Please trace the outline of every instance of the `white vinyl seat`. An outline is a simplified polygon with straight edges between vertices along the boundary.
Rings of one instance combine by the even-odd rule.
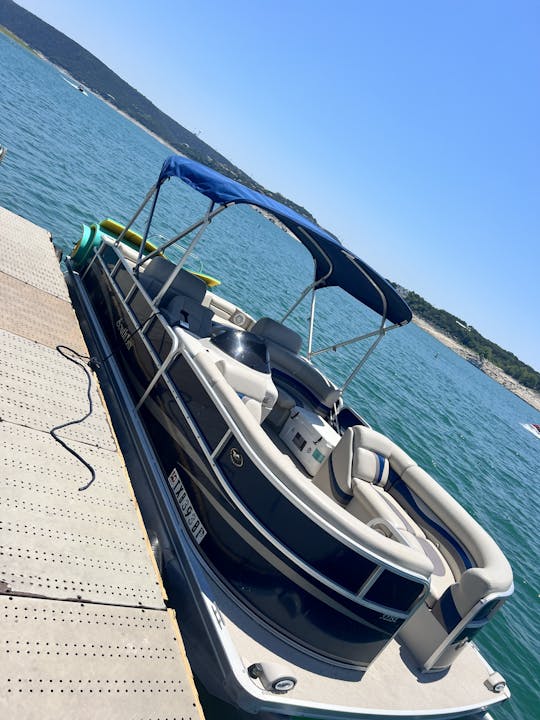
[[[346,430],[341,440],[313,480],[316,485],[342,505],[353,515],[370,527],[408,545],[431,561],[433,568],[430,579],[430,591],[419,609],[400,631],[400,638],[408,647],[419,667],[425,670],[442,670],[450,666],[464,646],[459,640],[459,630],[464,623],[484,622],[483,604],[496,603],[512,589],[512,574],[509,564],[492,539],[450,495],[402,449],[382,434],[363,426],[355,426]]]
[[[212,363],[214,368],[218,370],[230,386],[238,395],[258,425],[265,420],[272,410],[277,399],[278,391],[274,384],[270,373],[260,372],[245,365],[214,345],[211,340],[205,339],[200,342],[205,350],[196,357],[200,359],[206,355]]]

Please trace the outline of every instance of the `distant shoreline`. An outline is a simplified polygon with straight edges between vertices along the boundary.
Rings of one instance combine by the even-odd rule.
[[[87,88],[85,89],[107,105],[116,112],[135,125],[172,152],[186,157],[186,155],[152,131],[150,130],[137,120],[132,117],[118,107],[108,99],[104,97],[100,94]]]
[[[479,368],[483,372],[511,392],[523,400],[538,411],[540,411],[540,394],[529,388],[522,385],[491,362],[484,360]],[[477,358],[476,354],[425,320],[414,314],[413,322],[419,327],[466,360],[474,364]]]

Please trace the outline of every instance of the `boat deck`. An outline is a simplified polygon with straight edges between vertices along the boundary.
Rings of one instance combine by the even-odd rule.
[[[253,663],[275,663],[297,679],[297,686],[285,696],[290,704],[298,703],[314,710],[319,703],[326,708],[326,714],[318,708],[317,712],[319,717],[330,717],[338,713],[349,713],[355,720],[394,717],[418,718],[425,714],[442,718],[456,717],[460,713],[477,720],[490,720],[488,709],[502,699],[511,697],[507,687],[499,697],[485,685],[491,669],[473,644],[468,645],[448,671],[430,674],[418,672],[408,651],[393,639],[366,672],[328,667],[314,658],[308,660],[304,654],[273,639],[263,627],[240,612],[230,599],[217,585],[212,584],[212,596],[225,626],[246,667]],[[272,697],[267,693],[267,710],[272,711]]]
[[[203,719],[203,715],[175,617],[165,604],[166,597],[124,465],[95,377],[92,382],[93,413],[83,423],[58,431],[61,438],[95,468],[96,480],[86,489],[91,473],[51,437],[50,428],[84,416],[88,410],[87,381],[83,369],[62,357],[55,348],[60,344],[87,353],[48,232],[0,207],[0,341],[2,349],[0,372],[0,431],[2,450],[0,457],[0,541],[2,560],[0,571],[0,612],[3,619],[0,643],[0,717],[13,718],[71,718],[82,713],[85,718]]]

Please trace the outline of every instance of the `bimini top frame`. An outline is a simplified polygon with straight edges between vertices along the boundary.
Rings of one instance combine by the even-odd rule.
[[[191,187],[210,199],[210,207],[201,219],[179,234],[160,245],[157,250],[142,258],[144,243],[140,246],[137,267],[196,230],[198,231],[160,294],[164,294],[212,219],[230,205],[249,204],[266,211],[283,223],[311,254],[314,262],[314,280],[304,291],[284,317],[288,317],[304,298],[312,291],[312,296],[308,346],[308,358],[373,336],[377,338],[346,382],[346,386],[385,334],[393,328],[407,324],[413,317],[407,304],[387,281],[351,251],[345,248],[334,236],[284,205],[231,179],[207,167],[185,157],[174,155],[165,160],[157,181],[152,187],[117,242],[120,241],[148,203],[153,200],[144,235],[147,240],[161,185],[169,178],[178,177]],[[312,352],[313,319],[315,308],[315,292],[323,287],[337,286],[381,316],[381,323],[376,331]]]

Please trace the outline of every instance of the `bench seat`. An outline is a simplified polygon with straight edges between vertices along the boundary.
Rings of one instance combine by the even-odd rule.
[[[427,473],[390,439],[368,427],[358,425],[347,429],[339,442],[314,479],[314,483],[369,527],[415,549],[431,561],[430,591],[424,602],[400,631],[400,637],[424,671],[438,671],[449,667],[464,645],[460,639],[463,634],[472,635],[489,619],[487,610],[494,611],[513,590],[512,573],[505,557],[492,539],[461,506]]]

